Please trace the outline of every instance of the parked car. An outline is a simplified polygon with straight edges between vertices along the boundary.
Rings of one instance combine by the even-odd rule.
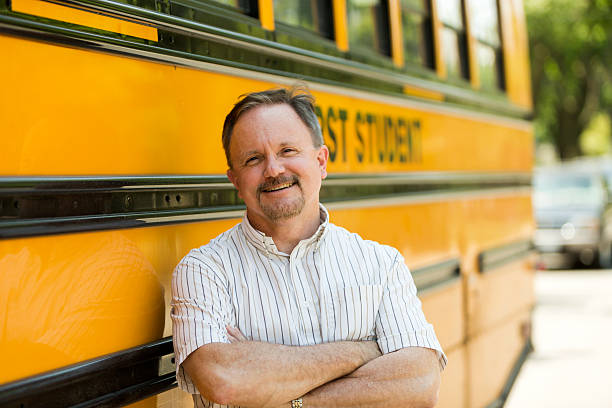
[[[578,261],[584,265],[599,265],[607,268],[612,267],[612,208],[609,202],[609,196],[604,175],[601,171],[586,171],[583,167],[579,170],[574,166],[555,166],[557,167],[536,170],[534,177],[534,194],[533,198],[535,217],[537,225],[534,243],[545,266],[571,266]]]

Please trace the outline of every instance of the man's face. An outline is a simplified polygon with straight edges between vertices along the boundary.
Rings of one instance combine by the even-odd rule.
[[[240,197],[245,201],[250,218],[257,223],[278,221],[297,216],[306,208],[318,212],[319,191],[322,179],[326,177],[326,167],[329,153],[326,146],[315,147],[309,130],[290,106],[285,104],[256,107],[242,115],[234,127],[230,144],[230,158],[232,166],[226,174],[238,190]]]

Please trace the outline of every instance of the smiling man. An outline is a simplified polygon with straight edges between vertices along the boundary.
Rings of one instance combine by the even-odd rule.
[[[184,257],[174,271],[172,313],[178,385],[193,395],[195,407],[432,407],[436,403],[441,371],[447,362],[432,328],[423,315],[414,283],[401,255],[393,248],[369,241],[330,223],[327,211],[319,202],[320,183],[326,177],[329,152],[323,142],[311,95],[303,89],[273,89],[247,95],[236,104],[225,120],[222,139],[229,168],[227,174],[248,208],[242,222]]]

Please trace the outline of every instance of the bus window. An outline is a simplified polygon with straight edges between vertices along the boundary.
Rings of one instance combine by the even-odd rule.
[[[355,49],[369,51],[374,51],[379,54],[391,56],[389,35],[388,6],[386,0],[347,0],[348,29],[349,41],[351,49]]]
[[[428,68],[434,68],[433,35],[430,0],[401,0],[401,5],[402,23],[404,42],[404,53],[406,64],[416,64],[424,66]]]
[[[276,21],[293,26],[303,28],[317,33],[326,38],[334,39],[333,29],[333,16],[331,12],[332,8],[331,0],[274,0],[274,16]]]
[[[441,38],[442,53],[448,78],[465,79],[469,79],[469,73],[467,47],[467,38],[465,30],[465,23],[462,0],[437,0],[436,3],[440,20],[443,24]]]
[[[235,8],[247,15],[252,16],[257,16],[258,12],[257,9],[257,5],[256,1],[252,0],[212,0],[215,2],[224,4]]]
[[[505,89],[500,36],[498,10],[496,0],[471,0],[469,9],[471,26],[476,45],[476,53],[479,72],[480,84],[482,89]]]

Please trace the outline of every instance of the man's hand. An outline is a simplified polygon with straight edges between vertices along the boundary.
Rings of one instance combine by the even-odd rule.
[[[230,343],[234,343],[248,341],[248,339],[243,335],[239,329],[229,326],[226,327],[226,328],[230,342]]]
[[[339,408],[360,407],[367,407],[430,408],[436,405],[440,380],[440,371],[438,358],[434,350],[418,347],[407,347],[385,355],[369,362],[348,375],[326,384],[303,396],[304,406],[311,407]]]
[[[367,363],[381,356],[382,354],[378,346],[377,342],[372,340],[373,341],[361,341],[357,343],[361,348],[364,355],[363,358],[366,363]]]

